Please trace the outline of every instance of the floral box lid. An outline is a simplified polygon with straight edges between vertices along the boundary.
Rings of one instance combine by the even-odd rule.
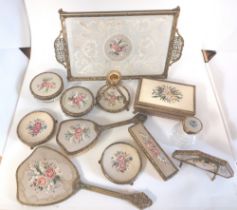
[[[167,81],[159,80],[147,79],[143,78],[145,79],[141,79],[138,87],[135,101],[134,106],[135,111],[143,112],[148,113],[152,115],[158,115],[163,117],[176,118],[183,118],[187,116],[191,116],[195,115],[196,104],[195,103],[195,86],[193,85],[186,84]]]

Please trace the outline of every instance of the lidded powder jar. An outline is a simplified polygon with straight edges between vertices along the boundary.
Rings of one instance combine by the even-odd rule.
[[[40,100],[46,101],[50,101],[54,99],[58,96],[60,95],[63,90],[64,87],[62,77],[57,74],[53,72],[44,72],[35,76],[32,80],[30,84],[30,90],[33,96],[36,98]]]
[[[20,121],[17,127],[17,134],[19,139],[25,144],[32,148],[43,143],[47,141],[51,138],[54,133],[56,126],[56,122],[57,122],[52,115],[47,112],[43,111],[33,111],[24,116]]]
[[[63,112],[68,115],[71,116],[75,117],[79,117],[84,115],[91,111],[94,105],[94,97],[90,90],[84,87],[79,86],[75,86],[65,90],[61,96],[60,101],[61,107]]]

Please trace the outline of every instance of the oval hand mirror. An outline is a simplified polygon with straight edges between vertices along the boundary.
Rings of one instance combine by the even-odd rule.
[[[111,124],[105,125],[99,125],[93,121],[85,119],[76,119],[66,120],[61,122],[59,127],[56,139],[58,144],[64,149],[67,154],[75,154],[87,148],[95,142],[98,138],[101,132],[107,129],[108,129],[124,125],[133,123],[144,122],[147,118],[147,116],[142,114],[138,114],[133,117],[133,118],[123,121]]]
[[[65,156],[56,150],[45,146],[41,146],[34,150],[30,156],[24,161],[19,166],[16,172],[17,190],[17,198],[19,202],[25,205],[38,206],[42,206],[54,204],[65,200],[71,196],[76,192],[81,189],[85,189],[111,196],[126,200],[130,202],[136,206],[141,209],[151,206],[152,202],[146,194],[142,192],[132,193],[128,194],[114,191],[91,185],[87,184],[81,182],[79,174],[76,168],[70,160]]]
[[[103,172],[106,177],[111,181],[118,184],[133,184],[133,182],[139,173],[141,169],[141,159],[139,154],[136,148],[129,144],[125,142],[117,142],[110,145],[105,149],[99,162],[101,166]]]

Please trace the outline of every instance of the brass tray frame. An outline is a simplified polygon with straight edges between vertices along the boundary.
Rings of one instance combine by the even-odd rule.
[[[67,18],[100,17],[110,17],[133,16],[166,15],[170,15],[174,16],[172,23],[171,33],[169,40],[168,52],[166,56],[165,66],[164,70],[162,74],[152,75],[146,74],[148,75],[126,75],[122,76],[122,79],[138,79],[143,77],[148,78],[159,78],[163,79],[168,77],[168,69],[170,65],[179,60],[182,54],[182,50],[184,45],[184,39],[179,33],[177,29],[177,23],[180,11],[179,6],[171,10],[153,10],[131,11],[112,11],[90,12],[66,12],[61,9],[60,8],[59,12],[61,23],[61,30],[59,35],[56,39],[54,43],[55,52],[56,60],[64,66],[67,70],[67,77],[69,81],[82,80],[104,80],[106,77],[106,75],[96,76],[90,76],[76,77],[72,75],[67,38],[66,21]]]

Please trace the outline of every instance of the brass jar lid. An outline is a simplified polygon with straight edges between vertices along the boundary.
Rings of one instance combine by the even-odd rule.
[[[33,96],[38,99],[43,100],[50,100],[60,95],[64,87],[62,77],[57,74],[53,72],[44,72],[35,76],[32,80],[30,84],[30,90]]]
[[[54,133],[56,125],[56,121],[52,116],[52,115],[47,112],[43,111],[35,111],[29,113],[22,118],[19,123],[17,127],[17,134],[20,140],[24,143],[32,148],[47,141],[51,138]]]
[[[61,107],[63,112],[69,116],[78,117],[82,116],[90,112],[94,105],[94,97],[90,90],[84,87],[79,86],[75,86],[65,90],[61,96],[60,101]]]
[[[199,118],[188,116],[190,117],[186,117],[182,122],[183,126],[183,130],[188,134],[195,134],[199,133],[202,129],[203,125],[202,127],[202,123]]]
[[[141,158],[136,148],[129,144],[125,142],[117,142],[110,145],[105,149],[99,162],[101,166],[103,172],[106,177],[111,181],[118,184],[132,184],[135,179],[139,173],[141,169],[142,164],[141,162]]]

